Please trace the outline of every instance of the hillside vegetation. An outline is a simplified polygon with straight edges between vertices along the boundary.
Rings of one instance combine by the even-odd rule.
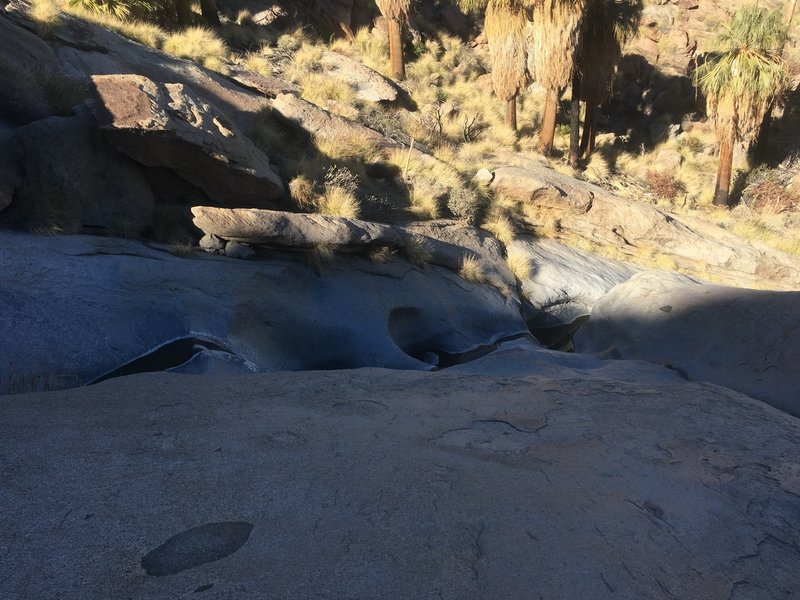
[[[143,1],[115,2],[36,0],[31,14],[43,30],[58,28],[60,11],[98,23],[136,41],[194,61],[223,75],[243,70],[296,83],[301,97],[333,113],[371,128],[398,142],[395,148],[380,147],[371,137],[357,134],[330,139],[301,140],[264,110],[253,124],[250,135],[264,150],[280,147],[279,167],[297,210],[386,221],[449,217],[480,225],[508,245],[519,231],[564,238],[557,216],[487,189],[473,178],[480,169],[545,161],[554,169],[600,185],[616,193],[723,226],[738,235],[766,243],[790,253],[800,254],[797,160],[794,140],[798,130],[796,18],[790,23],[788,40],[777,36],[783,46],[770,49],[784,73],[768,97],[750,110],[751,125],[730,149],[732,162],[729,206],[714,206],[720,128],[707,114],[700,81],[691,69],[719,50],[737,7],[722,2],[579,2],[561,30],[536,16],[548,2],[493,1],[486,2],[380,3],[316,1],[307,13],[288,1],[254,14],[246,7],[225,2],[186,6]],[[377,102],[360,96],[357,81],[330,66],[330,50],[398,81],[401,96],[395,102]],[[502,23],[504,12],[517,10],[524,27],[515,32],[490,27],[492,15]],[[652,247],[623,257],[648,266],[666,266]],[[403,38],[390,61],[390,34],[400,24]],[[767,113],[768,134],[754,153],[761,116]],[[589,250],[622,259],[615,248],[588,244]],[[780,2],[761,2],[764,11],[789,9]],[[517,61],[517,71],[501,71],[505,61]],[[606,62],[580,67],[604,52]],[[435,161],[420,160],[414,149],[433,155]],[[586,246],[583,240],[570,238],[569,243]],[[576,76],[584,71],[582,88]]]

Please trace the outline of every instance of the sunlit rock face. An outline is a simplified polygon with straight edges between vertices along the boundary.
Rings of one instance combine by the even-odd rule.
[[[669,366],[691,379],[708,381],[743,392],[800,417],[800,330],[800,292],[781,292],[750,290],[702,284],[683,276],[654,272],[645,272],[614,288],[596,303],[589,324],[575,337],[579,351],[599,353],[610,358],[641,359]]]

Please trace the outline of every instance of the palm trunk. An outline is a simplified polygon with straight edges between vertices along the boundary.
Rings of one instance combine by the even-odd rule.
[[[513,131],[517,131],[517,95],[515,95],[507,101],[506,106],[505,121],[506,125],[512,129]]]
[[[189,27],[192,23],[192,14],[189,0],[175,0],[176,13],[179,26],[182,27]]]
[[[201,0],[201,11],[204,22],[209,26],[214,27],[220,27],[220,22],[216,0]]]
[[[583,133],[581,141],[579,153],[581,157],[588,158],[594,150],[595,128],[595,117],[596,107],[594,103],[587,100],[584,120]]]
[[[577,69],[573,75],[571,108],[570,121],[570,134],[569,163],[574,168],[578,168],[579,156],[580,128],[580,94],[581,76]]]
[[[554,138],[557,113],[558,95],[558,91],[548,89],[546,94],[545,107],[537,149],[542,155],[549,155],[552,151]]]
[[[731,180],[734,143],[732,133],[725,135],[720,144],[720,149],[714,199],[713,204],[721,206],[729,206],[729,192]]]
[[[402,21],[390,19],[388,21],[390,54],[390,66],[392,75],[397,81],[405,79],[405,69],[402,44]]]

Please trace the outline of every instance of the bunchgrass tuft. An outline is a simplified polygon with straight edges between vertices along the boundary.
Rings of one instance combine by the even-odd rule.
[[[433,258],[433,250],[430,241],[426,238],[416,234],[411,234],[407,239],[403,251],[404,256],[413,264],[420,267],[424,267]]]
[[[467,254],[462,259],[460,267],[459,274],[465,280],[477,283],[481,283],[485,281],[486,276],[484,267],[479,258],[472,254]]]
[[[533,264],[532,259],[529,254],[522,249],[516,246],[510,246],[507,250],[506,264],[518,280],[523,281],[530,279],[533,271]]]

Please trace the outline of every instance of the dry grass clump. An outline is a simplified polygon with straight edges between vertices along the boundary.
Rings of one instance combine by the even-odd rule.
[[[506,214],[498,213],[489,216],[482,226],[482,228],[490,232],[501,242],[508,247],[513,241],[516,233],[516,229],[513,222]]]
[[[258,112],[255,116],[252,123],[252,127],[248,137],[263,151],[269,154],[284,145],[285,139],[285,135],[283,130],[273,117],[271,108],[265,108]]]
[[[403,249],[404,256],[413,264],[417,266],[422,267],[429,263],[433,255],[433,250],[428,239],[422,236],[416,234],[412,234],[406,239],[406,243]]]
[[[321,73],[311,72],[300,77],[298,82],[302,90],[302,98],[337,115],[354,120],[359,116],[362,105],[358,100],[354,90],[349,84]]]
[[[212,70],[220,70],[224,68],[224,62],[228,57],[229,52],[224,42],[211,30],[201,27],[190,27],[186,29],[172,34],[164,40],[163,50],[171,54],[197,62]]]
[[[269,76],[273,75],[273,67],[271,62],[263,53],[257,52],[248,52],[242,56],[240,63],[242,67],[250,71],[264,75]]]
[[[321,275],[324,268],[332,263],[335,258],[335,249],[331,245],[319,244],[306,251],[306,260],[309,266],[317,275]]]
[[[395,251],[386,246],[378,246],[369,249],[367,254],[370,261],[376,264],[384,264],[390,260],[395,255]]]
[[[61,9],[55,0],[33,0],[29,15],[35,23],[38,33],[48,39],[53,33],[61,21]]]
[[[157,25],[132,18],[119,18],[113,12],[90,10],[81,5],[66,1],[63,6],[64,12],[104,27],[140,44],[154,48],[161,48],[168,35],[166,31]]]
[[[311,211],[316,205],[316,195],[314,183],[305,176],[301,174],[293,178],[289,183],[289,190],[290,196],[295,202],[301,210]]]
[[[326,185],[324,194],[318,199],[318,212],[323,215],[340,217],[354,219],[358,218],[360,213],[360,204],[357,198],[353,192],[343,187],[335,185]]]
[[[467,254],[462,259],[459,271],[459,276],[468,281],[479,283],[484,282],[486,277],[484,266],[480,261],[478,257],[472,254]]]
[[[356,130],[335,138],[315,138],[314,144],[318,151],[333,162],[370,163],[380,159],[381,153],[376,138],[367,131]]]
[[[507,250],[506,264],[518,280],[523,281],[530,279],[533,271],[533,263],[531,257],[522,248],[515,246],[509,246]]]

